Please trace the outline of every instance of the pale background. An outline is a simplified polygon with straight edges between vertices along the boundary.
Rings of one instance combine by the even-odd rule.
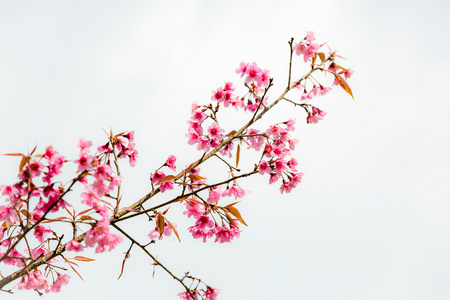
[[[287,42],[290,37],[303,38],[307,30],[314,30],[319,41],[327,43],[348,59],[342,64],[357,70],[350,82],[356,101],[339,89],[315,103],[329,113],[318,125],[305,125],[303,111],[288,108],[271,115],[275,122],[284,121],[294,113],[299,123],[296,136],[301,140],[295,155],[306,178],[292,194],[280,195],[278,186],[267,186],[267,178],[259,177],[241,183],[253,192],[238,206],[250,227],[244,228],[240,239],[228,245],[204,244],[180,230],[182,245],[171,237],[153,248],[154,253],[180,276],[186,270],[222,291],[218,299],[448,299],[450,295],[450,187],[449,131],[450,94],[448,88],[450,61],[448,32],[450,7],[447,1],[275,1],[249,1],[0,1],[0,8],[0,153],[27,152],[37,144],[39,150],[50,144],[69,158],[77,155],[74,141],[83,136],[98,145],[105,140],[102,128],[116,131],[135,130],[139,159],[137,168],[124,168],[124,194],[130,202],[148,192],[148,174],[171,154],[176,155],[181,167],[199,155],[184,136],[192,102],[206,103],[212,91],[227,81],[240,82],[234,70],[241,61],[256,62],[275,76],[275,86],[270,96],[275,98],[286,82],[288,51]],[[151,262],[135,248],[122,279],[117,281],[122,257],[129,244],[124,244],[114,252],[95,256],[96,263],[79,263],[84,282],[70,271],[71,281],[61,294],[49,294],[42,298],[29,291],[18,291],[12,296],[2,294],[1,299],[129,299],[174,299],[183,288],[160,269],[153,280]],[[0,184],[12,184],[17,170],[18,158],[0,157]],[[130,229],[143,237],[153,228],[142,222]]]

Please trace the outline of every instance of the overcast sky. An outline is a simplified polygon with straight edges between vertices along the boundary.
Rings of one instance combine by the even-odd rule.
[[[154,253],[180,276],[187,270],[222,291],[218,299],[384,299],[447,299],[450,294],[450,191],[449,94],[450,42],[448,37],[450,5],[444,1],[110,1],[0,1],[0,127],[2,134],[0,153],[26,152],[36,145],[42,150],[49,144],[69,158],[77,154],[75,141],[83,137],[99,145],[105,141],[104,129],[119,132],[134,129],[139,157],[137,168],[124,170],[124,196],[130,204],[149,191],[148,175],[171,154],[176,155],[180,166],[188,164],[199,155],[184,136],[192,102],[206,103],[214,90],[227,81],[242,84],[234,71],[241,61],[253,62],[270,71],[276,83],[268,98],[275,99],[287,81],[288,44],[289,37],[304,38],[307,29],[314,31],[319,42],[325,42],[347,59],[342,64],[356,71],[350,82],[356,101],[338,88],[315,104],[329,113],[323,121],[314,125],[305,125],[304,112],[286,106],[270,116],[275,124],[294,116],[298,121],[296,136],[300,141],[295,153],[305,177],[301,185],[289,195],[280,195],[277,186],[269,186],[266,178],[259,177],[242,182],[242,186],[252,191],[238,207],[249,226],[244,228],[240,238],[229,245],[203,244],[180,229],[182,244],[170,238],[154,246]],[[125,243],[112,253],[95,256],[96,262],[81,264],[82,282],[72,271],[70,283],[61,294],[45,295],[46,299],[122,299],[126,296],[147,299],[176,299],[183,288],[160,269],[153,280],[151,262],[135,248],[121,279],[117,281],[123,254],[129,245]],[[0,185],[14,183],[18,163],[17,158],[1,157]],[[145,237],[152,228],[149,224],[128,225],[139,236]],[[29,291],[17,291],[10,299],[44,299]],[[179,226],[191,226],[180,217]]]

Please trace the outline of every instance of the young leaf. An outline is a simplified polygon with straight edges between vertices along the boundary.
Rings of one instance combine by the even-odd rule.
[[[192,181],[195,181],[204,180],[207,179],[203,177],[198,175],[192,174],[188,176]]]
[[[81,275],[76,271],[74,267],[72,267],[69,263],[69,265],[72,269],[80,278],[80,279],[84,281]]]
[[[29,162],[30,158],[31,157],[25,156],[23,156],[19,166],[19,173],[23,170],[24,166]]]
[[[165,221],[163,216],[162,218],[162,215],[158,213],[156,217],[156,223],[160,236],[162,236],[164,232],[165,226]]]
[[[236,168],[237,168],[239,163],[240,157],[240,146],[238,143],[237,147],[236,158]]]
[[[325,59],[325,54],[321,52],[316,54],[317,55],[318,55],[322,63],[324,62],[326,58]]]
[[[156,184],[157,185],[159,185],[166,182],[173,181],[175,177],[176,176],[171,175],[167,175],[169,176],[166,176],[158,181]]]
[[[225,214],[227,219],[229,222],[230,223],[235,227],[238,228],[237,224],[235,222],[231,216],[225,211],[224,212]]]
[[[232,206],[230,206],[226,208],[231,214],[237,218],[240,222],[246,226],[248,226],[245,222],[241,216],[239,210]]]
[[[347,93],[351,95],[354,100],[354,98],[352,92],[348,84],[345,80],[344,78],[339,75],[335,73],[334,74],[336,80],[339,84]]]
[[[171,222],[166,219],[166,221],[173,231],[177,237],[180,243],[181,243],[181,241],[178,233],[175,227]]]
[[[78,261],[88,262],[93,261],[95,261],[95,259],[93,259],[81,256],[75,256],[74,259]]]

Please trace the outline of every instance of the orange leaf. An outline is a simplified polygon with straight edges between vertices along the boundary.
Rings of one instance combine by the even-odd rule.
[[[162,215],[158,213],[156,217],[156,223],[160,236],[162,236],[164,232],[165,226],[165,221],[163,216],[162,218]]]
[[[37,147],[37,145],[36,145],[31,152],[29,156],[32,156],[35,151]]]
[[[74,267],[72,267],[69,263],[69,265],[72,269],[80,278],[80,279],[84,281],[81,275],[76,271]]]
[[[238,228],[237,224],[235,222],[231,216],[225,211],[224,212],[228,220],[234,227]]]
[[[81,212],[76,215],[78,216],[83,215],[88,212],[92,210],[94,208],[90,208],[88,209],[87,209],[83,211],[81,211]]]
[[[237,147],[236,156],[236,168],[238,167],[240,156],[240,146],[238,143]]]
[[[80,220],[88,220],[95,221],[95,219],[89,216],[85,215],[84,215],[80,217]]]
[[[29,162],[30,158],[31,157],[25,156],[23,156],[19,166],[19,173],[23,170],[24,166]]]
[[[236,132],[234,129],[232,132],[231,130],[231,132],[227,134],[227,136],[231,136],[237,133]]]
[[[166,182],[173,181],[175,177],[176,176],[171,175],[167,175],[169,176],[166,176],[158,181],[156,184],[157,185],[159,185]]]
[[[172,223],[166,219],[166,221],[173,231],[177,237],[180,243],[181,243],[181,241],[178,233],[176,229]]]
[[[195,181],[204,180],[207,179],[203,177],[198,175],[192,174],[188,176],[192,181]]]
[[[235,205],[236,204],[240,202],[238,201],[239,202],[235,202],[227,205],[223,208],[228,208]]]
[[[354,98],[352,92],[348,84],[343,77],[335,73],[334,74],[336,80],[339,84],[347,93],[351,95],[354,100]]]
[[[66,217],[60,217],[56,218],[42,222],[43,223],[50,223],[55,222],[59,220],[64,220],[69,218]]]
[[[315,55],[318,55],[323,64],[323,62],[324,62],[326,58],[325,59],[325,54],[323,53],[318,53]]]
[[[88,262],[93,261],[95,261],[95,259],[93,259],[81,256],[75,256],[74,259],[78,261]]]
[[[19,211],[23,214],[23,215],[29,219],[30,219],[30,216],[27,210],[25,209],[23,209]]]
[[[241,216],[239,210],[232,206],[228,207],[226,209],[237,218],[240,222],[246,226],[248,226],[245,222]]]
[[[3,154],[3,155],[10,156],[20,156],[24,157],[26,155],[19,153],[11,153],[7,154]]]

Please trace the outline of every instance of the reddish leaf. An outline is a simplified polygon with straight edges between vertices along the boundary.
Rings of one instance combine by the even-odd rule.
[[[42,222],[43,223],[49,223],[56,222],[56,221],[68,219],[67,217],[59,217],[57,218],[56,218]]]
[[[28,218],[26,219],[30,219],[30,215],[26,209],[24,209],[20,210],[21,213],[26,217]]]
[[[93,261],[95,261],[95,259],[93,259],[81,256],[75,256],[74,259],[78,261],[88,262]]]
[[[240,157],[240,146],[238,143],[237,147],[236,156],[236,168],[237,168],[239,163]]]
[[[166,182],[173,181],[175,178],[175,176],[171,175],[167,175],[169,176],[166,176],[158,181],[156,184],[157,185],[159,185]]]
[[[223,208],[228,208],[235,205],[236,204],[240,202],[238,201],[239,202],[235,202],[227,205]]]
[[[239,210],[232,206],[225,208],[234,216],[243,224],[246,226],[248,226],[245,222],[241,216]]]
[[[165,222],[164,217],[160,214],[158,213],[156,217],[156,225],[158,229],[160,236],[162,236],[164,232],[165,226]]]
[[[354,98],[352,92],[348,84],[345,80],[344,78],[339,75],[335,73],[334,74],[336,80],[339,84],[347,93],[351,95],[354,100]]]
[[[121,132],[123,133],[116,134],[113,138],[116,138],[123,135],[125,132]]]
[[[81,275],[76,271],[74,267],[72,267],[69,263],[69,265],[72,269],[80,278],[80,279],[84,281]]]
[[[231,130],[231,132],[227,134],[227,136],[231,136],[237,133],[234,129],[232,132]]]
[[[178,233],[176,229],[172,223],[166,219],[166,221],[173,231],[177,237],[180,243],[181,243],[181,241]]]
[[[95,219],[89,216],[85,215],[84,215],[80,217],[80,220],[88,220],[95,221]]]
[[[90,208],[88,209],[87,209],[83,211],[81,211],[81,212],[76,215],[78,216],[83,215],[88,212],[92,210],[94,208]]]
[[[35,151],[37,147],[37,144],[33,149],[29,155],[30,156],[32,156]]]
[[[129,252],[128,252],[124,254],[126,255],[125,256],[123,261],[122,264],[121,272],[118,278],[116,279],[118,280],[120,279],[123,273],[126,260],[130,257]]]
[[[25,156],[23,156],[19,166],[19,173],[23,170],[24,166],[29,162],[30,158],[31,157]]]
[[[224,210],[225,216],[226,214],[227,219],[229,222],[230,223],[235,227],[238,228],[237,224],[235,222],[231,216],[225,211]]]
[[[324,62],[326,58],[324,53],[319,53],[315,54],[318,55],[322,63]]]
[[[75,265],[75,266],[79,267],[79,265],[74,262],[70,261],[69,260],[64,258],[67,263]]]
[[[192,181],[195,181],[204,180],[207,179],[203,177],[198,175],[192,174],[188,176]]]
[[[3,155],[10,156],[20,156],[24,157],[26,155],[19,153],[11,153],[7,154],[3,154]]]

